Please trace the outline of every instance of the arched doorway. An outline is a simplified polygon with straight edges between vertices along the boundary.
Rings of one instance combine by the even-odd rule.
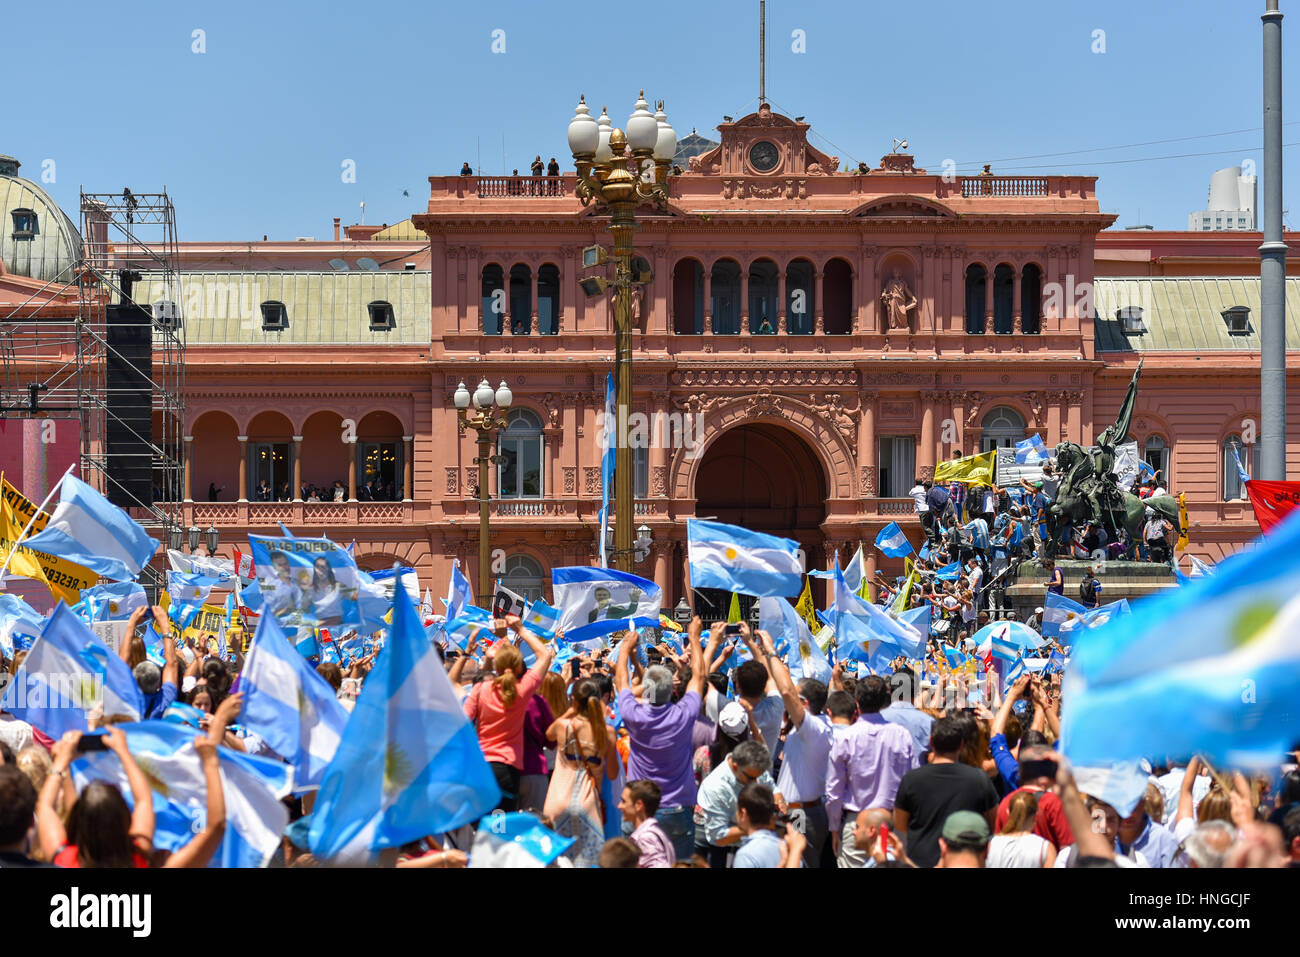
[[[709,445],[696,470],[693,489],[696,500],[696,515],[795,540],[803,547],[809,569],[824,566],[823,536],[820,527],[825,519],[828,484],[823,465],[811,447],[801,437],[789,429],[770,423],[751,423],[730,428]],[[703,616],[720,614],[725,618],[730,594],[710,589],[696,590],[697,609]],[[741,596],[742,611],[747,613],[751,599]]]

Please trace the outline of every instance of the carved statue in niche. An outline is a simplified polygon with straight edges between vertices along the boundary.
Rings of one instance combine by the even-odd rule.
[[[881,294],[881,300],[889,329],[910,329],[910,318],[909,313],[917,307],[918,303],[903,279],[901,268],[895,266],[890,279],[886,283]]]
[[[816,394],[810,395],[810,406],[820,415],[833,424],[851,446],[856,445],[856,420],[855,415],[861,411],[861,403],[853,410],[846,410],[842,403],[840,393],[822,395],[824,401],[819,402]]]

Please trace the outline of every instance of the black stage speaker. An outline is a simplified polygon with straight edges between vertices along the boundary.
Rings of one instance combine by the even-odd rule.
[[[151,381],[152,367],[152,315],[150,309],[129,301],[121,304],[107,306],[107,340],[109,348],[106,367],[107,407],[106,444],[109,500],[121,507],[148,505],[153,503],[151,438],[152,434]]]

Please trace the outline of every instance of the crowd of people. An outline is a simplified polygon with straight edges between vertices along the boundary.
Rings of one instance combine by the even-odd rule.
[[[401,499],[400,490],[395,482],[371,477],[358,486],[356,495],[357,501],[397,501]],[[335,480],[331,486],[304,483],[300,488],[300,500],[308,502],[348,501],[348,486],[341,480]],[[273,488],[269,480],[261,479],[252,492],[252,500],[265,502],[272,501],[290,502],[294,500],[292,486],[287,482],[280,483],[278,488]],[[208,501],[218,501],[225,488],[212,482],[208,491]]]
[[[513,181],[508,185],[509,195],[530,196],[560,196],[559,178],[561,174],[559,163],[555,157],[551,157],[548,163],[544,164],[541,156],[537,155],[530,165],[531,179],[521,175],[518,168],[512,170]],[[458,174],[462,176],[471,176],[476,174],[470,164],[466,160]]]

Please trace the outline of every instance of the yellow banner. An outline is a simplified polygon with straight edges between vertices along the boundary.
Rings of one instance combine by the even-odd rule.
[[[805,576],[801,594],[795,605],[796,612],[800,615],[808,626],[811,634],[815,635],[820,627],[820,623],[817,619],[815,608],[810,586],[810,579]]]
[[[30,549],[20,544],[10,565],[10,572],[20,577],[28,577],[45,582],[53,595],[71,606],[80,600],[80,590],[93,586],[98,580],[98,574],[80,565]],[[28,523],[35,516],[29,536],[45,528],[50,518],[48,513],[39,511],[36,506],[6,480],[0,479],[1,498],[0,503],[0,563],[4,560]],[[32,574],[29,570],[34,564],[39,574]]]
[[[1186,493],[1184,492],[1179,494],[1178,498],[1179,508],[1180,533],[1176,545],[1177,550],[1185,550],[1188,544],[1188,537],[1189,521],[1187,512],[1185,499]]]
[[[970,456],[942,462],[937,466],[933,480],[935,484],[958,482],[970,484],[981,483],[992,484],[996,455],[995,450],[983,454]]]

